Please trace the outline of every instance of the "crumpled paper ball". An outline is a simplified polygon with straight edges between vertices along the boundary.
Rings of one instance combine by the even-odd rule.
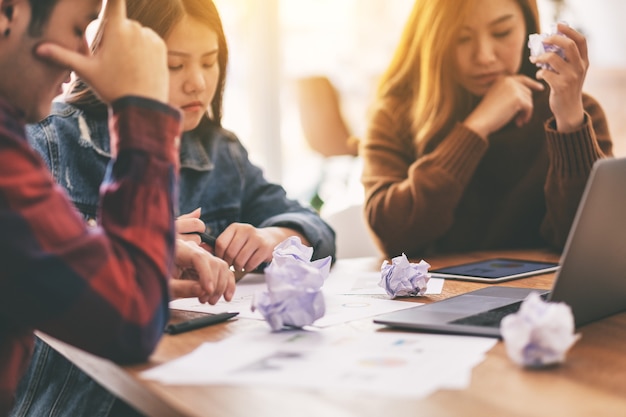
[[[425,294],[430,277],[428,273],[430,265],[422,259],[419,263],[410,263],[405,254],[403,254],[392,259],[391,265],[386,259],[381,266],[381,279],[379,284],[392,298],[406,296],[421,296]]]
[[[574,333],[575,327],[573,315],[570,307],[564,303],[546,302],[534,291],[523,301],[518,312],[502,318],[500,330],[509,357],[516,363],[522,366],[533,368],[538,368],[553,365],[564,362],[566,354],[570,347],[579,339],[580,335]]]
[[[541,34],[529,34],[528,45],[530,52],[530,56],[536,57],[546,52],[554,52],[563,58],[565,58],[564,50],[561,47],[551,44],[543,42],[546,38],[556,34],[564,36],[561,32],[558,32],[556,24],[552,24],[549,32]],[[536,66],[545,69],[553,71],[552,67],[550,65],[543,63],[536,63]],[[561,22],[561,24],[566,24],[565,22]]]
[[[251,305],[252,311],[258,310],[268,323],[273,331],[278,331],[287,326],[299,328],[311,324],[325,314],[325,304],[321,288],[330,271],[332,257],[328,257],[311,262],[313,248],[303,245],[298,237],[293,236],[287,239],[275,247],[272,261],[265,270],[265,276],[268,290],[255,295]]]

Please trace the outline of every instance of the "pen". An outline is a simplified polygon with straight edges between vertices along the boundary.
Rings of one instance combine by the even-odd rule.
[[[190,320],[175,324],[171,324],[166,327],[164,331],[170,334],[176,334],[224,322],[238,315],[238,312],[225,312],[227,313],[214,314]]]
[[[215,246],[216,241],[216,237],[211,235],[205,231],[206,232],[194,232],[184,233],[189,235],[192,234],[198,235],[200,238],[202,243],[204,243],[214,248]]]
[[[197,232],[197,233],[200,237],[202,242],[214,248],[215,246],[216,241],[216,237],[215,237],[211,235],[206,232]]]

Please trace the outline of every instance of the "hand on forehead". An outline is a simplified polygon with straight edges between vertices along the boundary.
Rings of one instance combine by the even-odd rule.
[[[121,19],[126,18],[126,0],[103,0],[103,7],[102,18],[107,20],[114,19]]]

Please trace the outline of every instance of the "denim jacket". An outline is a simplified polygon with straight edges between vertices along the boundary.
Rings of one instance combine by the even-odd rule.
[[[284,189],[279,185],[268,182],[260,169],[250,162],[247,152],[235,135],[211,123],[208,119],[204,119],[200,126],[193,131],[183,135],[180,150],[179,203],[180,213],[187,213],[201,207],[201,219],[207,224],[209,234],[217,236],[229,225],[234,222],[247,223],[257,227],[282,226],[298,230],[308,239],[314,249],[313,260],[335,254],[334,231],[312,210],[287,197]],[[27,125],[27,133],[30,143],[42,156],[59,184],[66,189],[71,200],[88,220],[95,220],[99,196],[98,191],[111,156],[107,121],[90,118],[74,106],[58,102],[53,104],[52,114],[37,125]]]
[[[248,223],[256,227],[280,226],[295,229],[305,236],[314,249],[313,260],[335,255],[335,233],[313,210],[287,198],[283,187],[266,181],[261,170],[249,161],[247,152],[235,135],[204,119],[198,128],[182,136],[180,151],[179,198],[179,213],[188,213],[199,207],[208,232],[217,237],[232,222]],[[41,155],[49,167],[58,184],[62,186],[88,223],[95,224],[99,198],[99,190],[111,155],[107,119],[93,119],[76,107],[65,103],[54,102],[50,116],[38,124],[27,126],[27,135],[30,143]],[[116,399],[38,338],[32,362],[19,387],[15,406],[10,416],[108,416]]]

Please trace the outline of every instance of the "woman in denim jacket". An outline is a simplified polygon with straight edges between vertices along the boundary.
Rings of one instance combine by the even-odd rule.
[[[273,247],[288,236],[297,235],[314,249],[313,260],[335,255],[335,232],[313,211],[286,197],[285,190],[279,185],[270,183],[264,178],[261,170],[249,161],[247,152],[235,135],[221,127],[221,110],[228,54],[224,35],[218,13],[210,0],[155,0],[144,2],[128,0],[128,17],[154,30],[167,41],[170,72],[170,103],[184,112],[184,132],[180,148],[180,186],[179,205],[181,214],[193,212],[206,224],[208,233],[217,237],[214,253],[239,269],[252,270],[270,260]],[[30,143],[42,156],[59,184],[63,186],[88,223],[95,224],[99,188],[111,157],[106,108],[80,79],[73,83],[66,101],[54,103],[51,114],[39,124],[29,126],[27,131]],[[21,382],[12,416],[45,416],[51,414],[69,416],[115,416],[135,413],[46,344],[38,340],[29,370]]]

